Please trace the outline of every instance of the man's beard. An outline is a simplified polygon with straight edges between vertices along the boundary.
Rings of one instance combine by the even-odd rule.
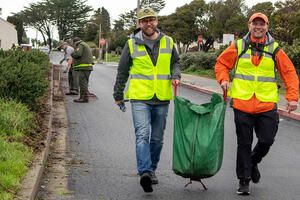
[[[153,26],[150,27],[153,31],[150,33],[146,31],[149,27],[145,28],[147,29],[142,29],[143,34],[144,34],[149,37],[153,36],[154,35],[156,31],[156,27],[151,27]]]

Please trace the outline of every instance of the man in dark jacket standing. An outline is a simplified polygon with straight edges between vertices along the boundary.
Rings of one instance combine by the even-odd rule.
[[[173,39],[167,36],[157,29],[158,21],[155,12],[150,8],[144,8],[139,11],[138,16],[138,22],[139,28],[134,31],[132,39],[128,40],[123,50],[119,64],[118,71],[114,88],[114,98],[116,104],[123,103],[123,94],[124,88],[130,73],[130,81],[129,88],[125,96],[130,99],[132,108],[133,123],[135,128],[136,142],[136,151],[137,167],[140,178],[140,184],[145,192],[153,192],[152,185],[159,183],[155,174],[160,157],[160,154],[162,149],[164,132],[166,125],[166,120],[168,111],[169,103],[173,98],[172,84],[178,84],[181,76],[180,72],[179,57],[173,43]]]
[[[93,58],[89,46],[78,37],[75,37],[73,40],[75,47],[74,51],[71,55],[73,59],[73,68],[75,73],[78,78],[79,82],[80,93],[80,97],[79,99],[75,99],[74,102],[81,103],[88,103],[89,99],[88,98],[88,87],[89,77],[93,68]]]

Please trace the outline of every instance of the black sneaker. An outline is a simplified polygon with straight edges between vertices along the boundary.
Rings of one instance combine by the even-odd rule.
[[[152,183],[152,178],[150,173],[148,172],[144,172],[141,177],[140,180],[140,184],[142,187],[144,191],[144,192],[148,193],[153,192]]]
[[[259,171],[258,168],[257,164],[253,166],[252,169],[251,175],[251,179],[253,183],[258,183],[260,179],[261,176]]]
[[[249,187],[249,181],[251,180],[241,179],[240,178],[239,187],[236,192],[238,195],[248,195],[250,194]]]
[[[154,171],[152,174],[152,184],[158,184],[158,177],[157,179],[156,175]]]

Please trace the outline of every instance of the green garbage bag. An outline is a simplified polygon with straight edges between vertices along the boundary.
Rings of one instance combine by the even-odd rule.
[[[192,180],[198,180],[202,183],[200,179],[210,177],[216,174],[221,167],[223,156],[224,132],[224,122],[226,107],[227,104],[220,95],[213,94],[210,102],[200,105],[194,104],[184,98],[176,96],[174,102],[175,107],[174,116],[173,156],[172,169],[176,174],[186,178],[190,178]]]

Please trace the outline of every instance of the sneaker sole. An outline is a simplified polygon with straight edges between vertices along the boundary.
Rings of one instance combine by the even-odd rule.
[[[140,185],[141,185],[144,191],[144,192],[148,193],[153,192],[152,183],[151,177],[145,176],[143,177],[142,177],[140,181]]]
[[[245,195],[250,195],[250,192],[237,192],[239,191],[235,192],[239,195],[244,195],[247,196]]]

